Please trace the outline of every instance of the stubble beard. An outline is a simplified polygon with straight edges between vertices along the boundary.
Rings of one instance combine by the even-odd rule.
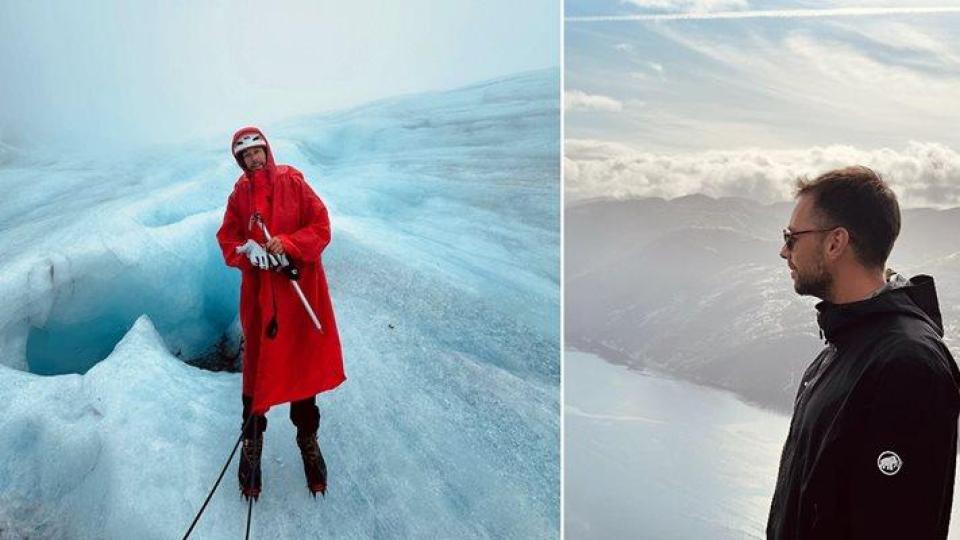
[[[802,272],[798,269],[796,270],[797,276],[795,283],[795,291],[800,295],[805,295],[812,296],[825,300],[828,300],[833,283],[833,277],[825,268],[824,260],[820,258],[812,270],[808,272]]]

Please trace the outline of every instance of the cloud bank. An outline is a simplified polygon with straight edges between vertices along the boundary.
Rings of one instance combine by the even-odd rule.
[[[862,149],[850,146],[838,145],[789,150],[773,150],[753,148],[731,151],[712,151],[672,154],[657,154],[641,151],[623,144],[583,139],[567,139],[565,146],[564,170],[566,200],[570,202],[597,197],[622,198],[654,196],[668,198],[700,193],[715,197],[728,196],[744,197],[767,203],[792,200],[795,179],[800,176],[813,177],[830,169],[857,164],[869,166],[881,174],[893,187],[903,207],[931,207],[940,208],[960,206],[960,154],[945,145],[927,142],[911,142],[903,149]]]
[[[607,96],[589,94],[579,90],[566,90],[564,97],[564,106],[567,111],[596,111],[617,112],[622,110],[623,106],[622,102]]]

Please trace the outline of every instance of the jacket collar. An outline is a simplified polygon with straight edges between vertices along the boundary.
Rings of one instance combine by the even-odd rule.
[[[900,314],[920,319],[931,325],[939,336],[943,337],[943,325],[933,277],[926,275],[919,275],[912,278],[904,285],[897,287],[885,287],[879,294],[860,301],[844,304],[836,304],[826,301],[816,304],[818,324],[827,342],[834,342],[850,329],[877,316],[888,314]]]

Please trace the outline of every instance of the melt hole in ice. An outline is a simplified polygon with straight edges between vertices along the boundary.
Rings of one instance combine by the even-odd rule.
[[[82,374],[108,356],[138,318],[145,313],[150,317],[171,353],[192,365],[215,371],[239,371],[242,340],[238,318],[239,273],[224,266],[215,242],[210,241],[206,250],[172,261],[170,257],[139,257],[142,252],[128,262],[120,261],[111,251],[101,252],[98,258],[85,254],[81,263],[71,261],[71,276],[61,282],[53,281],[41,300],[47,304],[41,317],[32,319],[26,340],[26,366],[30,372],[43,375],[74,373]]]

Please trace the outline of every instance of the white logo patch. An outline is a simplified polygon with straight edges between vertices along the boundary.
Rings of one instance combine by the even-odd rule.
[[[897,474],[902,467],[903,463],[900,457],[894,451],[884,451],[879,456],[877,462],[878,467],[883,474],[890,476]]]

